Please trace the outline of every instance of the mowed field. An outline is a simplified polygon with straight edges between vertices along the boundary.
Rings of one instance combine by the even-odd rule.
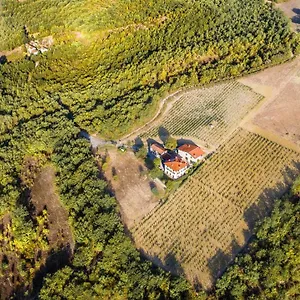
[[[193,89],[186,92],[179,97],[177,101],[173,103],[172,108],[165,113],[161,118],[141,134],[141,138],[145,139],[150,138],[156,138],[160,135],[160,131],[169,132],[167,133],[178,138],[182,137],[195,139],[204,145],[216,148],[237,128],[240,122],[251,109],[256,106],[263,97],[253,91],[248,87],[236,81],[230,81],[203,88]]]
[[[176,274],[184,274],[196,286],[201,286],[209,290],[216,279],[245,244],[252,234],[255,222],[263,218],[271,209],[275,199],[281,195],[299,172],[300,168],[300,154],[255,134],[239,128],[197,172],[186,180],[183,184],[164,204],[158,206],[139,223],[132,231],[136,246],[150,259],[155,263]]]

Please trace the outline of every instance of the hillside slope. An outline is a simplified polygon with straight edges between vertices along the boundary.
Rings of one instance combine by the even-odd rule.
[[[2,24],[5,34],[1,39],[3,50],[18,46],[27,41],[51,35],[54,39],[54,44],[49,52],[31,57],[32,64],[19,61],[14,67],[4,65],[4,71],[11,81],[21,81],[10,68],[22,69],[28,75],[26,87],[27,92],[20,91],[25,102],[36,93],[45,93],[60,102],[69,109],[78,125],[90,132],[97,132],[108,138],[117,138],[148,119],[162,96],[182,86],[200,84],[231,77],[250,72],[287,60],[300,50],[298,43],[299,37],[289,29],[288,21],[281,13],[262,1],[219,0],[191,1],[174,0],[149,2],[146,7],[141,0],[112,1],[53,1],[55,2],[29,0],[20,2],[12,0],[2,0]]]

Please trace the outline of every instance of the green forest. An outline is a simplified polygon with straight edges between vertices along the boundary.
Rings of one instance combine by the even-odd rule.
[[[160,99],[183,86],[199,85],[234,77],[286,61],[300,53],[300,36],[290,31],[288,19],[272,5],[261,0],[162,0],[150,1],[132,0],[51,0],[0,0],[0,228],[0,298],[81,299],[251,299],[271,299],[299,297],[299,227],[299,182],[295,184],[289,195],[279,201],[272,215],[261,224],[246,254],[241,255],[216,284],[216,288],[208,294],[194,290],[184,278],[176,277],[154,266],[140,255],[126,234],[120,219],[117,205],[99,171],[89,143],[81,134],[82,130],[92,133],[96,132],[106,138],[118,138],[151,117]],[[55,42],[50,50],[42,54],[10,59],[10,51],[18,47],[25,51],[24,43],[52,35]],[[66,226],[56,224],[59,216]],[[40,187],[51,187],[52,193]]]

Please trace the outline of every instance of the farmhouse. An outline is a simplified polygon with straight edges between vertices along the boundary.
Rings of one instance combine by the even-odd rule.
[[[157,143],[152,143],[154,144],[151,144],[149,148],[149,152],[153,155],[158,158],[162,157],[160,156],[167,152],[167,151],[164,147]]]
[[[189,167],[187,163],[183,161],[178,159],[179,160],[172,161],[168,161],[164,163],[163,162],[164,169],[164,173],[169,177],[173,179],[176,179],[184,175]]]
[[[179,155],[189,164],[193,164],[198,162],[202,160],[204,156],[205,153],[204,152],[201,148],[196,145],[188,144],[184,144],[177,148],[178,152]]]
[[[148,154],[153,157],[160,158],[160,169],[162,169],[167,176],[173,179],[176,179],[184,175],[189,168],[194,164],[197,163],[203,159],[205,152],[201,148],[196,145],[192,144],[186,144],[182,145],[176,149],[170,150],[165,148],[160,144],[156,142],[149,145],[149,150]]]

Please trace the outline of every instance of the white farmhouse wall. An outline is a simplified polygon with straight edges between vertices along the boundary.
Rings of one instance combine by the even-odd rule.
[[[184,151],[178,150],[178,153],[182,158],[184,160],[188,163],[191,164],[196,163],[202,160],[203,156],[197,157],[199,158],[194,158],[193,156],[188,153]]]

